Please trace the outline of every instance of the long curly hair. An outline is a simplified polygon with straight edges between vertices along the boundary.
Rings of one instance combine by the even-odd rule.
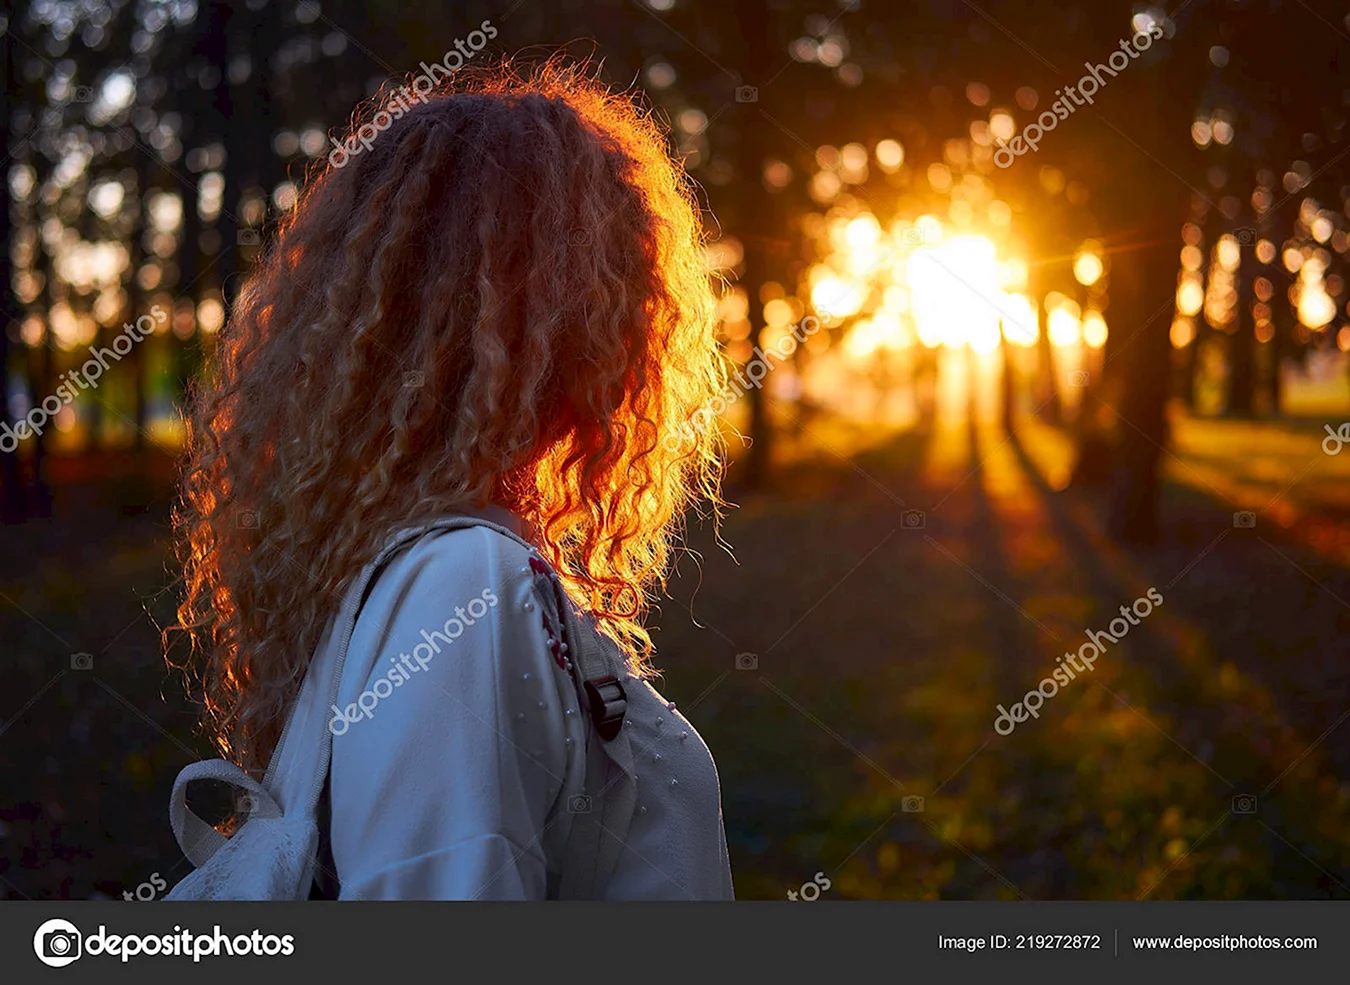
[[[593,613],[640,673],[650,672],[651,642],[641,622],[664,579],[685,510],[701,500],[718,515],[721,450],[714,431],[686,427],[696,410],[725,386],[701,226],[689,181],[667,152],[668,132],[628,94],[609,90],[587,68],[554,60],[525,74],[504,63],[486,71],[461,71],[417,99],[389,87],[356,112],[345,145],[360,151],[315,167],[297,204],[241,291],[189,409],[189,448],[173,527],[187,589],[167,634],[186,634],[191,653],[169,664],[187,670],[203,704],[203,723],[221,752],[250,769],[265,768],[315,647],[347,584],[395,529],[443,514],[496,502],[524,518],[576,604]]]

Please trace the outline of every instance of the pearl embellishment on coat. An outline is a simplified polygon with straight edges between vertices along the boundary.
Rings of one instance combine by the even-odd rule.
[[[523,609],[528,612],[533,611],[534,605],[532,601],[526,600],[523,605]]]

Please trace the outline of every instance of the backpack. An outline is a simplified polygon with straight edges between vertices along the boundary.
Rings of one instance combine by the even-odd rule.
[[[604,888],[622,850],[635,805],[636,793],[632,748],[623,727],[627,700],[621,680],[627,665],[617,646],[570,603],[555,573],[538,558],[532,546],[505,528],[475,516],[453,516],[395,533],[349,587],[334,622],[316,654],[327,644],[337,647],[329,661],[312,663],[261,783],[230,761],[219,759],[190,764],[177,775],[170,799],[170,821],[177,843],[195,869],[162,898],[169,900],[309,900],[319,854],[318,804],[329,772],[333,736],[324,717],[336,700],[346,654],[360,609],[375,576],[395,555],[429,532],[483,525],[531,550],[530,565],[540,595],[556,604],[541,606],[550,636],[559,643],[582,708],[588,711],[584,787],[590,810],[572,814],[557,897],[563,899],[595,899]],[[186,806],[187,785],[198,780],[219,780],[242,791],[236,808],[247,817],[228,838]],[[313,701],[315,689],[332,700]],[[553,807],[555,813],[568,807],[560,802]]]

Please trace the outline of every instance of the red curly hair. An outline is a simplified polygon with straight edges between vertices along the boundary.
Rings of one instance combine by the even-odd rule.
[[[221,752],[253,770],[265,767],[318,640],[347,583],[395,528],[494,501],[525,518],[577,604],[594,613],[641,673],[649,670],[650,640],[641,624],[654,588],[662,586],[682,514],[698,498],[717,504],[720,454],[715,433],[682,427],[725,384],[700,223],[688,180],[667,154],[667,133],[652,117],[581,69],[554,61],[526,76],[506,66],[455,76],[409,108],[388,89],[353,120],[350,133],[377,119],[389,125],[340,166],[320,166],[240,295],[217,345],[213,368],[191,400],[188,457],[174,525],[187,588],[169,632],[186,633],[193,653],[174,665],[194,672],[204,705],[204,722]]]

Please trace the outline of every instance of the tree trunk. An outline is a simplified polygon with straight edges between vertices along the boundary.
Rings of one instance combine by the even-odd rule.
[[[743,120],[740,137],[739,170],[743,193],[743,209],[739,235],[744,249],[744,275],[740,284],[747,293],[751,342],[758,349],[763,347],[765,326],[760,291],[771,275],[772,258],[768,233],[771,220],[771,204],[762,179],[764,158],[774,143],[774,135],[748,90],[762,86],[771,72],[772,51],[768,35],[772,24],[765,0],[736,0],[736,17],[744,43],[745,85],[738,88],[737,105]],[[772,460],[773,425],[765,382],[749,389],[751,445],[746,464],[746,483],[752,486],[762,485],[768,478]]]
[[[1016,383],[1013,363],[1014,351],[1003,331],[1003,323],[1000,319],[1000,353],[1002,365],[1002,382],[1000,407],[1001,421],[1004,432],[1010,435],[1014,433],[1015,422]]]
[[[1160,531],[1159,503],[1160,459],[1168,438],[1166,404],[1170,387],[1170,339],[1171,307],[1156,313],[1159,293],[1174,283],[1176,268],[1175,251],[1169,242],[1117,257],[1111,286],[1120,292],[1120,309],[1126,325],[1139,325],[1137,336],[1118,354],[1116,374],[1124,383],[1115,409],[1119,416],[1109,524],[1116,538],[1129,542],[1148,542],[1156,539]]]
[[[1203,309],[1192,317],[1193,336],[1185,351],[1180,397],[1190,412],[1195,413],[1197,408],[1199,376],[1202,369],[1201,352],[1212,331],[1207,321]],[[1206,283],[1212,262],[1209,253],[1213,249],[1208,237],[1208,221],[1210,217],[1208,206],[1201,204],[1193,220],[1202,232],[1198,246],[1202,253],[1202,260],[1199,272],[1202,290],[1208,287]]]
[[[1037,370],[1039,382],[1037,399],[1040,415],[1047,423],[1058,425],[1063,422],[1063,412],[1054,360],[1053,349],[1048,336],[1048,314],[1042,310],[1046,291],[1043,281],[1034,276],[1031,280],[1031,299],[1035,309],[1035,316],[1040,326],[1037,339]]]
[[[1229,370],[1226,400],[1226,413],[1231,416],[1248,417],[1253,414],[1256,381],[1255,352],[1256,345],[1253,306],[1255,300],[1253,288],[1255,279],[1259,274],[1259,265],[1256,259],[1254,237],[1243,235],[1244,230],[1239,230],[1240,264],[1235,274],[1237,301],[1235,332],[1228,337]]]
[[[23,309],[13,289],[11,263],[12,205],[8,180],[0,182],[0,291],[3,291],[5,316],[0,321],[0,425],[12,427],[9,361],[13,324],[10,317],[17,318]],[[22,521],[24,513],[24,492],[16,439],[14,448],[6,450],[0,445],[0,522],[11,524]],[[11,9],[6,30],[0,41],[0,74],[13,101],[17,90],[14,32],[18,29],[19,10]],[[0,160],[11,160],[13,137],[10,126],[12,103],[0,115]]]
[[[199,49],[218,71],[217,85],[210,95],[212,125],[225,148],[226,157],[222,173],[224,180],[221,208],[216,226],[220,239],[220,250],[216,263],[222,300],[228,315],[238,285],[236,275],[239,268],[239,233],[238,212],[243,182],[244,147],[256,138],[235,131],[231,124],[234,114],[234,103],[229,68],[232,11],[230,4],[222,0],[209,0],[203,7],[203,41]],[[261,57],[271,57],[273,52],[265,52]]]

